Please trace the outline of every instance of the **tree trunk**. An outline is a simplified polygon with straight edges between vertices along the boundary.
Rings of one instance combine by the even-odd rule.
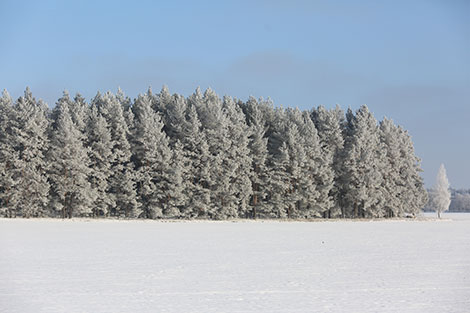
[[[256,219],[256,208],[258,200],[258,198],[256,194],[254,194],[253,197],[253,202],[252,217],[254,219]]]
[[[62,209],[62,213],[61,214],[63,219],[65,219],[66,213],[65,214],[66,210],[67,200],[67,195],[65,192],[64,197],[64,201]]]
[[[357,218],[358,216],[358,206],[356,201],[354,204],[354,214],[353,218]]]

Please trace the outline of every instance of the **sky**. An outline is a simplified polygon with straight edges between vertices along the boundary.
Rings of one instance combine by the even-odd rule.
[[[276,105],[306,109],[322,105],[331,108],[338,104],[344,109],[355,109],[366,103],[379,121],[386,116],[408,130],[413,139],[417,155],[422,159],[423,177],[427,187],[433,186],[440,163],[444,163],[452,188],[470,188],[470,17],[470,1],[463,0],[365,1],[303,1],[299,0],[245,1],[22,1],[0,0],[0,86],[17,99],[28,85],[36,98],[41,98],[52,107],[65,89],[74,94],[78,91],[89,100],[99,91],[116,91],[119,86],[132,98],[152,87],[156,93],[166,84],[172,93],[190,95],[199,85],[203,90],[211,86],[220,96],[229,95],[246,101],[249,96],[271,98]]]

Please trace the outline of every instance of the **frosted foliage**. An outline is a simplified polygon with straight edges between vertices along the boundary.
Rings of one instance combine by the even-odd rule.
[[[13,114],[11,118],[11,136],[10,140],[18,154],[13,166],[14,177],[16,186],[12,192],[16,193],[15,197],[16,203],[16,211],[26,217],[46,215],[46,210],[48,202],[49,183],[47,182],[45,155],[49,145],[47,134],[48,122],[46,118],[46,112],[33,97],[29,89],[27,89],[23,97],[19,98],[14,107]]]
[[[230,186],[233,199],[233,205],[238,215],[245,216],[248,212],[249,201],[252,194],[252,187],[250,179],[252,158],[250,152],[249,145],[250,141],[249,136],[250,135],[248,126],[246,123],[245,117],[241,109],[231,97],[224,97],[223,106],[224,111],[228,118],[228,137],[231,142],[231,146],[228,157],[229,159],[228,163],[233,166]]]
[[[0,153],[0,197],[2,201],[1,211],[7,216],[12,217],[16,216],[31,217],[47,215],[49,184],[47,180],[45,156],[49,144],[47,134],[48,122],[45,109],[41,101],[36,101],[28,87],[22,96],[13,104],[9,94],[4,90],[0,103],[0,142],[1,146]]]
[[[344,193],[344,215],[353,217],[380,216],[384,214],[382,205],[383,201],[383,176],[380,170],[384,165],[385,156],[383,147],[379,139],[379,133],[376,119],[364,104],[356,113],[356,115],[349,118],[348,124],[346,141],[344,151],[344,167],[343,171]]]
[[[49,169],[49,174],[52,184],[52,198],[51,204],[52,208],[59,212],[62,217],[72,217],[91,213],[94,193],[88,180],[88,176],[90,173],[90,161],[87,148],[83,146],[82,135],[76,124],[73,123],[70,113],[70,99],[68,93],[64,93],[63,97],[60,98],[55,109],[57,119],[51,133],[51,148],[48,155]]]
[[[331,175],[333,176],[331,182],[332,186],[329,190],[329,196],[333,206],[324,212],[325,217],[338,217],[341,213],[339,202],[341,194],[340,193],[340,181],[342,165],[341,154],[344,144],[344,140],[342,132],[342,128],[341,118],[344,114],[338,106],[334,109],[327,111],[324,106],[319,106],[317,109],[312,111],[311,116],[317,130],[321,145],[322,153],[322,157],[328,168],[332,171]]]
[[[92,100],[92,106],[96,106],[100,114],[106,119],[111,136],[111,149],[112,153],[111,164],[111,172],[108,183],[111,194],[114,197],[115,205],[111,210],[111,215],[131,217],[136,217],[140,215],[139,204],[136,199],[136,174],[133,170],[133,165],[131,161],[132,152],[131,151],[131,146],[129,142],[130,133],[128,123],[131,121],[129,112],[127,115],[127,121],[124,109],[127,103],[127,99],[122,92],[116,96],[108,92],[102,96],[99,92],[96,97]]]
[[[133,108],[135,116],[136,122],[134,137],[134,154],[136,159],[137,167],[138,190],[145,216],[149,218],[160,218],[165,213],[171,212],[170,216],[174,216],[175,210],[169,210],[172,185],[170,180],[172,179],[172,165],[171,163],[172,153],[169,146],[168,138],[163,131],[164,124],[161,120],[160,115],[151,108],[151,100],[148,94],[138,96]]]
[[[9,170],[12,168],[13,161],[17,159],[17,153],[13,147],[9,131],[12,114],[12,99],[6,90],[3,90],[0,100],[0,143],[1,147],[0,152],[0,195],[1,203],[0,212],[5,216],[11,217],[16,214],[13,207],[15,206],[13,194],[13,189],[15,182],[13,178],[13,171]]]
[[[116,204],[110,190],[109,182],[111,174],[112,145],[110,132],[106,120],[98,111],[97,107],[92,107],[88,123],[88,140],[90,164],[90,168],[89,181],[90,181],[95,200],[92,208],[94,216],[109,215],[112,209]]]
[[[265,135],[266,133],[265,120],[256,100],[251,97],[249,104],[250,115],[247,117],[250,121],[250,140],[249,144],[251,159],[252,157],[251,172],[251,186],[252,190],[251,203],[252,210],[251,213],[251,217],[256,218],[260,213],[264,215],[269,215],[270,207],[265,200],[268,190],[270,177],[267,165],[268,151],[267,147],[268,139]]]
[[[197,88],[189,97],[171,93],[164,85],[159,93],[153,93],[151,88],[132,101],[123,91],[97,93],[89,105],[79,93],[73,99],[66,91],[51,112],[42,100],[36,101],[29,89],[16,102],[4,91],[0,100],[0,215],[10,217],[20,216],[27,217],[45,216],[66,217],[83,216],[125,218],[199,218],[220,219],[243,218],[364,218],[416,216],[428,200],[421,176],[420,160],[415,154],[411,137],[405,130],[386,118],[379,123],[365,105],[354,111],[347,109],[346,115],[338,106],[329,110],[322,106],[310,111],[275,106],[271,100],[251,97],[245,102],[229,96],[219,97],[214,90]]]
[[[451,194],[449,189],[450,185],[447,177],[445,168],[443,164],[441,164],[436,178],[436,183],[433,189],[432,194],[432,203],[435,210],[440,218],[442,212],[447,211],[449,207],[451,200]]]

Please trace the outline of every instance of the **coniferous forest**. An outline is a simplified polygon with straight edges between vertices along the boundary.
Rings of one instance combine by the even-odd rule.
[[[220,98],[211,88],[202,93],[199,88],[189,97],[173,94],[165,87],[157,94],[150,89],[132,101],[119,89],[117,93],[99,93],[88,103],[79,93],[73,97],[65,91],[52,110],[41,100],[36,100],[29,89],[14,102],[5,90],[0,100],[0,213],[3,217],[94,217],[212,219],[251,218],[372,218],[414,216],[426,204],[427,196],[420,173],[420,159],[415,155],[411,138],[407,131],[386,118],[378,122],[365,104],[354,112],[350,109],[345,112],[339,107],[329,110],[322,106],[306,111],[290,108],[275,107],[270,100],[250,98],[245,102],[227,96]]]

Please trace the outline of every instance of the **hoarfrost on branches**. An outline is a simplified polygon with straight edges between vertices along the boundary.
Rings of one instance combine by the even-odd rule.
[[[36,100],[28,87],[23,96],[14,102],[5,90],[0,100],[0,214],[7,217],[74,216],[149,218],[202,218],[217,219],[240,218],[351,218],[396,217],[416,215],[428,200],[420,173],[420,160],[415,154],[411,138],[405,130],[386,118],[378,122],[366,105],[354,112],[349,108],[345,114],[339,107],[329,110],[321,106],[308,111],[290,108],[275,107],[271,100],[249,98],[246,102],[228,96],[220,97],[210,88],[203,92],[198,87],[190,97],[172,94],[165,85],[158,94],[150,89],[133,101],[120,89],[116,92],[97,93],[89,105],[79,93],[73,99],[66,91],[52,111],[40,100]],[[443,173],[432,196],[438,206],[438,214],[448,208],[448,193]]]

